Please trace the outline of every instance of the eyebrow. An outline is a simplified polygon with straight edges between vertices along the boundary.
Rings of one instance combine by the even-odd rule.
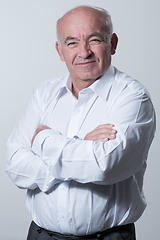
[[[103,34],[99,32],[94,32],[88,36],[88,39],[95,36],[100,37],[103,39]]]
[[[87,39],[91,39],[90,38],[95,36],[96,38],[96,36],[102,38],[103,40],[104,37],[102,33],[96,32],[94,32],[90,34],[87,38]],[[70,36],[67,36],[64,42],[65,44],[69,41],[73,40],[78,41],[80,41],[79,38]]]
[[[76,37],[67,36],[64,42],[65,44],[69,41],[74,40],[78,41],[80,40]]]

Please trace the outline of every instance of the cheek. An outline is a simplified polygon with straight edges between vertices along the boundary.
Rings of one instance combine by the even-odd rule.
[[[106,48],[102,50],[100,54],[101,56],[102,61],[105,63],[106,63],[110,62],[111,56],[111,54],[110,49]]]
[[[100,47],[96,46],[98,47],[93,49],[95,50],[93,52],[96,58],[101,62],[102,62],[107,59],[108,53],[108,52],[105,46]]]
[[[64,55],[62,56],[64,56],[64,60],[67,66],[73,64],[74,62],[75,57],[76,57],[74,53],[69,51],[66,51]]]
[[[101,71],[106,71],[109,66],[111,62],[111,56],[109,52],[105,49],[102,50],[98,52],[97,53],[98,60],[99,64],[99,67]]]

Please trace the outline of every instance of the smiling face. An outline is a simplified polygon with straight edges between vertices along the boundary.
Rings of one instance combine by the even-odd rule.
[[[111,62],[111,55],[114,54],[113,47],[113,43],[114,41],[109,38],[103,30],[102,21],[99,20],[98,16],[99,14],[95,11],[90,11],[83,9],[79,9],[73,11],[62,18],[59,23],[58,28],[59,42],[56,43],[56,48],[62,61],[64,61],[70,73],[71,79],[74,87],[79,91],[86,87],[90,85],[95,81],[102,76],[109,67]],[[116,46],[114,46],[115,51]]]

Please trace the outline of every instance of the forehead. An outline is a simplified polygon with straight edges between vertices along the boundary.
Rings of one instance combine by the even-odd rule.
[[[67,37],[68,35],[72,36],[81,35],[86,36],[92,34],[93,32],[97,32],[101,33],[102,29],[102,21],[99,20],[98,15],[99,17],[98,13],[90,11],[75,11],[71,13],[70,13],[62,18],[60,25],[59,23],[59,28],[58,30],[61,38],[63,39]]]

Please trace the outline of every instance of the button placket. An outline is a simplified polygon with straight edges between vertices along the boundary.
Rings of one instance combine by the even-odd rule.
[[[58,213],[58,218],[60,226],[61,231],[64,232],[68,230],[68,228],[70,228],[68,220],[68,213],[67,209],[68,201],[68,196],[69,182],[64,182],[60,184],[58,188],[58,197],[57,201]]]
[[[74,108],[70,121],[68,128],[68,131],[67,136],[71,138],[76,135],[78,134],[79,128],[80,123],[82,115],[84,109],[85,103],[87,99],[87,95],[85,94],[81,94],[79,97],[78,101]]]

